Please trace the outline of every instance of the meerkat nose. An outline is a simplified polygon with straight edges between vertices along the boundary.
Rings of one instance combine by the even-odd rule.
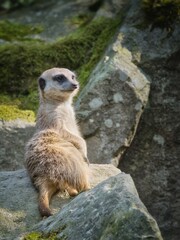
[[[72,87],[75,89],[79,88],[78,87],[78,84],[76,84],[72,83]]]

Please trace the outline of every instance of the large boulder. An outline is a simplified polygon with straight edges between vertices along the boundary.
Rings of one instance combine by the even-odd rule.
[[[131,52],[124,48],[118,36],[117,36],[113,44],[111,44],[106,52],[104,58],[99,63],[91,75],[88,83],[82,91],[77,101],[76,106],[82,130],[87,142],[88,148],[88,155],[91,162],[96,163],[112,163],[117,166],[120,158],[126,148],[128,148],[134,136],[140,117],[147,102],[149,93],[149,83],[147,75],[132,62],[132,57]]]
[[[113,240],[122,239],[122,240],[154,239],[158,240],[162,239],[161,234],[155,221],[147,211],[147,210],[140,200],[131,177],[123,173],[122,173],[110,178],[97,186],[89,192],[84,192],[73,200],[67,205],[57,214],[41,222],[34,227],[34,232],[26,235],[27,239],[31,236],[40,236],[44,237],[53,236],[57,239],[66,239],[71,240],[90,239],[97,240],[101,239],[106,240],[110,239]]]
[[[20,169],[24,167],[24,160],[25,144],[32,136],[35,130],[34,129],[34,123],[30,123],[23,120],[16,120],[14,121],[8,122],[0,121],[0,157],[1,155],[0,162],[0,171],[4,171],[15,170]]]
[[[38,200],[38,195],[36,191],[32,185],[28,175],[25,170],[17,170],[19,171],[5,172],[1,172],[0,175],[0,234],[0,240],[14,240],[16,236],[23,232],[29,231],[33,226],[33,225],[38,223],[41,219],[39,214],[37,202]],[[101,165],[93,164],[89,166],[91,171],[90,182],[92,187],[93,187],[111,176],[117,175],[120,171],[120,170],[111,165]],[[54,213],[60,209],[66,204],[73,199],[67,196],[67,194],[60,193],[54,197],[53,197],[51,205]]]
[[[179,105],[180,83],[179,85],[180,75],[180,24],[174,25],[174,31],[168,34],[167,31],[156,28],[152,31],[147,27],[142,28],[144,20],[141,15],[141,10],[139,5],[135,3],[128,15],[122,27],[119,37],[124,47],[128,48],[132,52],[133,60],[144,72],[150,76],[151,80],[151,89],[149,98],[149,102],[143,114],[136,134],[131,146],[126,152],[122,158],[119,167],[124,171],[131,174],[136,185],[139,195],[152,215],[155,217],[162,232],[164,239],[178,240],[180,237],[180,172],[179,164],[180,148],[180,127],[179,122],[180,116]]]

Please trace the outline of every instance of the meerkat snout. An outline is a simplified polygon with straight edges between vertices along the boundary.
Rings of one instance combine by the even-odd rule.
[[[75,76],[73,73],[71,77],[70,75],[70,79],[63,74],[58,74],[52,77],[53,81],[57,82],[61,87],[61,90],[64,91],[73,91],[73,90],[78,88],[79,86],[78,82],[76,81]]]

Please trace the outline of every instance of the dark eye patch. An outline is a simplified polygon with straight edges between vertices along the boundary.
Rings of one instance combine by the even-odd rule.
[[[41,78],[39,78],[39,85],[41,90],[45,90],[44,89],[46,85],[46,83],[45,79]]]
[[[53,77],[54,82],[55,81],[56,81],[61,84],[68,80],[63,74],[60,74]]]

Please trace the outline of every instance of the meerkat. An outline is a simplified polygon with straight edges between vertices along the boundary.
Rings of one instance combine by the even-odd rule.
[[[26,146],[25,157],[26,167],[32,181],[39,193],[39,208],[41,216],[48,216],[52,215],[49,203],[53,195],[60,190],[67,190],[70,196],[75,196],[80,192],[90,189],[88,174],[89,174],[86,143],[81,134],[76,122],[75,113],[72,104],[73,97],[76,95],[79,89],[79,84],[74,73],[66,68],[54,68],[44,71],[38,80],[38,85],[40,102],[37,116],[35,133]]]

